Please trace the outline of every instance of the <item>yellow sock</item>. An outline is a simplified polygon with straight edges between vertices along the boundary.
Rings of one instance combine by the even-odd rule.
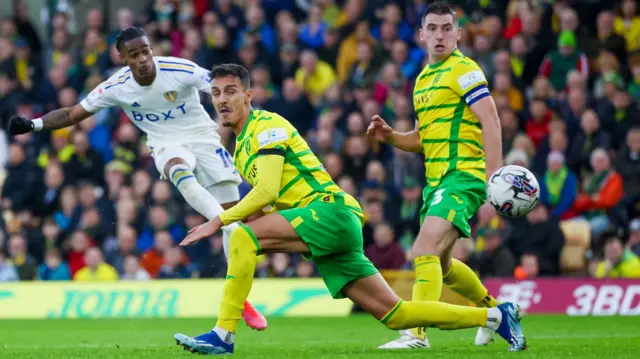
[[[445,330],[460,329],[484,326],[487,324],[488,309],[454,305],[446,303],[434,301],[404,301],[400,300],[380,321],[390,329],[397,330],[419,327],[433,327]]]
[[[456,259],[452,259],[449,271],[444,275],[443,280],[446,285],[455,292],[468,299],[480,307],[492,308],[497,306],[497,302],[495,298],[491,296],[476,274],[464,263]]]
[[[229,239],[230,243],[227,275],[223,291],[223,295],[220,307],[220,312],[216,326],[221,328],[229,332],[234,333],[242,316],[245,302],[250,292],[255,272],[257,260],[257,255],[260,251],[260,246],[258,241],[251,229],[245,225],[241,225],[232,232]]]
[[[442,276],[442,272],[440,260],[438,256],[430,255],[415,257],[414,263],[416,275],[416,281],[413,288],[412,301],[438,301],[441,295],[443,283]],[[412,328],[412,333],[417,337],[423,339],[425,338],[425,332],[423,327]]]

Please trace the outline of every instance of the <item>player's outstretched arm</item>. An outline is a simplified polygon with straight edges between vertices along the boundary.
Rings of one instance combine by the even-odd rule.
[[[91,116],[92,114],[84,109],[80,104],[74,105],[76,106],[63,108],[49,112],[41,118],[30,120],[20,116],[14,116],[10,119],[9,126],[9,132],[13,135],[22,134],[33,131],[39,131],[43,129],[53,130],[68,127],[74,125]]]
[[[470,107],[473,112],[479,120],[482,126],[483,139],[484,149],[486,157],[486,175],[488,179],[496,170],[502,167],[502,151],[501,128],[500,121],[495,104],[491,96],[487,96],[475,102]]]
[[[231,208],[225,211],[218,217],[189,231],[188,236],[179,244],[182,246],[188,246],[212,235],[220,229],[223,225],[227,225],[237,221],[242,220],[254,214],[273,202],[278,198],[284,165],[284,150],[272,148],[259,150],[257,160],[257,166],[259,175],[257,179],[257,183],[253,188],[241,201]],[[262,167],[262,171],[258,170]]]
[[[368,135],[375,138],[381,142],[387,143],[404,151],[409,152],[422,152],[422,148],[418,129],[405,133],[394,131],[379,115],[375,115],[372,119],[367,131]]]

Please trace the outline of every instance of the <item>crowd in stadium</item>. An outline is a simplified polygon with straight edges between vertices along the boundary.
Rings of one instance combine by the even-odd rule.
[[[120,8],[116,15],[119,28],[107,28],[102,10],[96,8],[74,17],[86,17],[86,28],[71,33],[73,19],[62,6],[53,14],[47,37],[41,37],[29,18],[27,5],[17,0],[13,17],[3,18],[0,25],[0,115],[4,126],[12,114],[35,119],[56,108],[74,105],[121,66],[114,42],[118,31],[133,25],[143,26],[153,43],[154,54],[190,59],[206,69],[225,62],[237,62],[250,69],[255,108],[278,112],[296,126],[337,183],[346,191],[357,196],[366,214],[365,252],[379,269],[403,269],[411,266],[411,245],[418,232],[424,171],[423,157],[378,144],[364,134],[371,116],[379,114],[400,131],[413,129],[412,84],[427,61],[417,33],[427,1],[306,0],[245,1],[243,7],[230,0],[152,0],[143,14]],[[640,21],[636,1],[457,0],[462,30],[460,50],[480,65],[490,83],[502,124],[504,163],[522,165],[534,171],[541,186],[541,204],[526,217],[507,221],[485,204],[473,221],[473,238],[460,240],[454,255],[470,264],[480,275],[525,278],[561,275],[566,232],[560,227],[575,220],[588,223],[589,241],[583,274],[598,277],[640,276]],[[169,181],[161,180],[140,132],[120,109],[107,109],[72,128],[9,137],[0,129],[0,280],[90,280],[190,278],[217,278],[225,276],[226,268],[220,235],[185,250],[176,246],[190,228],[204,222],[204,218],[188,207]],[[313,265],[301,257],[279,254],[262,257],[257,273],[262,277],[307,277],[316,275]],[[228,129],[220,128],[225,145],[232,152],[235,140]],[[210,98],[203,96],[204,107],[215,117]]]

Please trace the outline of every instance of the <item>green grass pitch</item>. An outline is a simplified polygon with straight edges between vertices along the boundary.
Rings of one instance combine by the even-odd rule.
[[[395,333],[385,328],[370,317],[358,315],[346,318],[271,318],[268,329],[263,332],[253,332],[242,324],[236,337],[236,352],[233,358],[301,359],[306,358],[447,358],[636,358],[640,350],[640,317],[600,317],[526,316],[523,323],[530,349],[523,353],[509,353],[505,342],[501,339],[487,347],[478,348],[473,345],[476,330],[450,331],[428,330],[432,348],[423,350],[380,351],[375,347],[395,337]],[[0,358],[124,358],[128,359],[147,358],[195,358],[199,356],[182,350],[171,337],[177,332],[193,335],[206,331],[216,322],[212,319],[151,319],[53,320],[0,320]]]

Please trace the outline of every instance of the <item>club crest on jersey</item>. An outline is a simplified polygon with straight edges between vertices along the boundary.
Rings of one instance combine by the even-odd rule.
[[[167,101],[171,102],[175,102],[177,99],[177,92],[175,91],[168,91],[164,93],[164,97]]]

